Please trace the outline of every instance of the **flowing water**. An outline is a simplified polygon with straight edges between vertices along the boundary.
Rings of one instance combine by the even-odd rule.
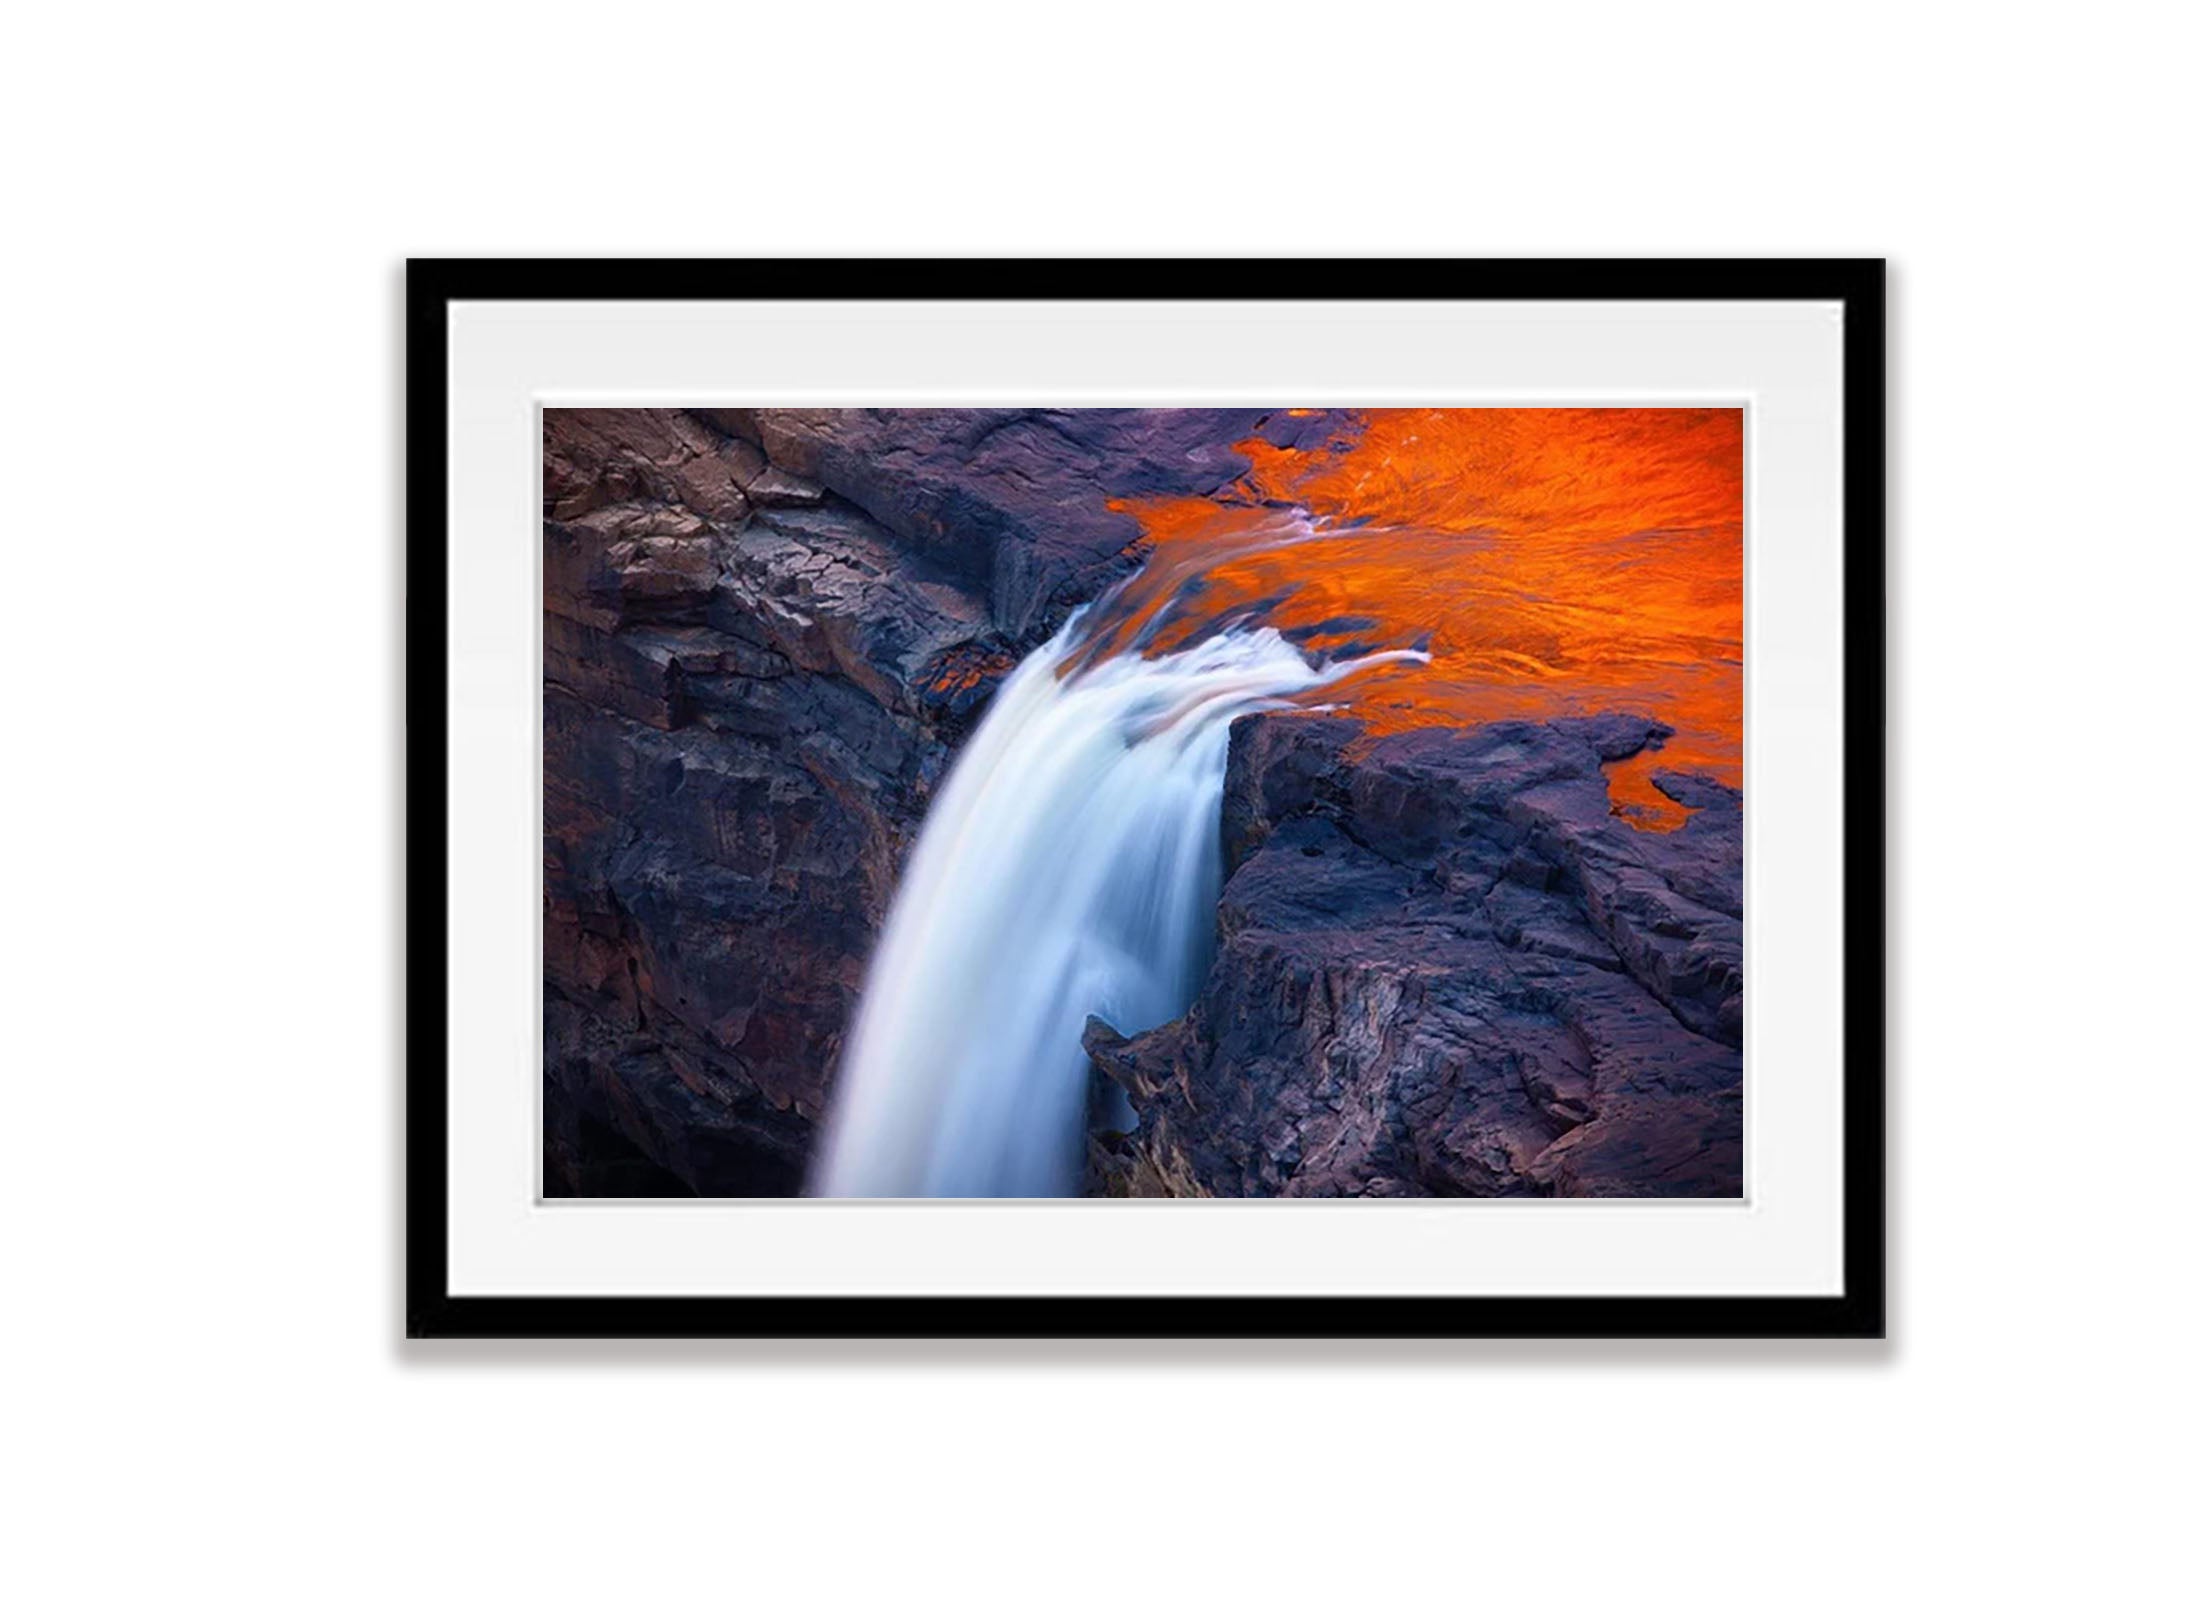
[[[1077,1187],[1089,1068],[1079,1040],[1091,1012],[1130,1034],[1183,1013],[1207,966],[1220,875],[1218,810],[1231,720],[1259,708],[1306,704],[1352,673],[1351,711],[1372,737],[1416,727],[1631,710],[1675,730],[1656,754],[1606,768],[1615,811],[1639,828],[1677,828],[1689,813],[1651,781],[1660,766],[1741,782],[1742,412],[1731,408],[1378,409],[1341,416],[1323,441],[1241,442],[1249,470],[1228,494],[1112,503],[1143,527],[1148,565],[1012,672],[939,796],[896,897],[843,1060],[814,1187],[837,1195],[1063,1195]],[[1337,660],[1302,654],[1292,639],[1345,652],[1412,640],[1424,647]]]
[[[1071,622],[1009,674],[930,811],[883,930],[842,1066],[813,1189],[829,1196],[1040,1196],[1073,1194],[1079,1189],[1090,1066],[1080,1041],[1089,1014],[1130,1035],[1187,1010],[1207,970],[1221,880],[1219,812],[1231,722],[1253,711],[1294,705],[1362,668],[1421,655],[1392,651],[1320,665],[1272,629],[1223,623],[1170,653],[1146,656],[1122,635],[1137,583]]]

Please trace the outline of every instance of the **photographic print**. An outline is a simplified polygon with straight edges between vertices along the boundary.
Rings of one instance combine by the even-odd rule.
[[[543,424],[543,1193],[550,1198],[1739,1197],[1743,1170],[1743,413],[1739,408],[1157,409],[577,409],[549,406]]]

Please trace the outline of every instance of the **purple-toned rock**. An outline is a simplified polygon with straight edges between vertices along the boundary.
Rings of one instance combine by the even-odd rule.
[[[550,411],[544,416],[545,1150],[551,1193],[751,1195],[796,1193],[872,946],[932,793],[999,681],[1061,618],[1135,562],[1138,527],[1110,499],[1227,491],[1249,467],[1233,444],[1255,432],[1279,449],[1323,450],[1341,435],[1337,416],[1235,411]],[[1094,1140],[1095,1190],[1160,1194],[1732,1194],[1740,1186],[1740,797],[1703,778],[1654,772],[1653,782],[1694,812],[1673,834],[1640,833],[1612,815],[1601,767],[1655,748],[1667,730],[1634,717],[1414,733],[1372,742],[1336,719],[1266,715],[1234,729],[1222,819],[1227,871],[1213,972],[1190,1016],[1130,1040],[1088,1030],[1096,1070],[1124,1087],[1141,1119],[1132,1135]],[[1311,643],[1346,650],[1361,619],[1338,617]]]
[[[672,411],[553,409],[544,414],[546,1173],[552,1193],[795,1193],[872,946],[931,792],[1000,680],[1066,608],[1121,570],[1137,524],[1106,508],[1111,495],[1204,490],[1232,482],[1248,463],[1230,448],[1263,414],[1230,412]]]
[[[1286,431],[1294,441],[1337,429],[1336,419],[1252,410],[1080,409],[839,409],[709,410],[697,422],[761,447],[775,470],[813,481],[863,509],[896,535],[990,599],[992,619],[1005,635],[1033,643],[1027,636],[1128,568],[1120,558],[1141,533],[1133,519],[1108,507],[1115,498],[1211,494],[1245,475],[1250,462],[1233,447],[1255,432]]]
[[[1741,1183],[1740,796],[1706,779],[1665,778],[1660,786],[1698,810],[1674,833],[1641,833],[1613,815],[1602,766],[1659,744],[1670,730],[1630,716],[1416,731],[1367,742],[1350,722],[1271,714],[1234,729],[1222,820],[1228,877],[1218,918],[1219,950],[1203,994],[1185,1018],[1126,1041],[1094,1018],[1085,1041],[1098,1070],[1126,1092],[1139,1126],[1091,1140],[1093,1193],[1251,1195],[1739,1195]]]

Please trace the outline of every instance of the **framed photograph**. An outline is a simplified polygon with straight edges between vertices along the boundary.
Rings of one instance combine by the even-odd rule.
[[[1880,1336],[1884,1330],[1884,264],[1879,261],[414,261],[408,269],[408,1330],[415,1335],[996,1336]]]

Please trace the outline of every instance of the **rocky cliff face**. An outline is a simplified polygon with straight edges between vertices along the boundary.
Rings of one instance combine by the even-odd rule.
[[[777,1195],[797,1192],[871,948],[932,791],[1002,675],[1082,601],[1132,566],[1137,525],[1106,508],[1116,496],[1216,494],[1245,471],[1233,443],[1257,432],[1279,444],[1335,432],[1335,419],[1240,411],[551,410],[545,420],[545,1173],[550,1194]],[[1640,833],[1612,814],[1604,764],[1653,759],[1664,729],[1631,717],[1413,732],[1373,741],[1337,719],[1270,714],[1234,729],[1223,818],[1229,870],[1211,979],[1189,1016],[1131,1040],[1088,1026],[1095,1068],[1130,1095],[1139,1128],[1092,1141],[1090,1189],[1113,1194],[1735,1194],[1740,1185],[1740,797],[1706,780],[1662,775],[1659,787],[1696,811],[1676,833]]]
[[[1234,729],[1223,820],[1229,873],[1219,917],[1220,949],[1204,993],[1187,1017],[1127,1041],[1094,1019],[1085,1040],[1099,1068],[1130,1095],[1138,1129],[1091,1140],[1091,1192],[1139,1195],[1738,1195],[1741,1191],[1740,796],[1708,780],[1656,773],[1658,787],[1695,810],[1675,833],[1640,833],[1612,814],[1603,765],[1652,753],[1668,729],[1631,717],[1413,732],[1365,743],[1353,724],[1297,714],[1244,720]]]
[[[1304,420],[1239,411],[549,410],[544,418],[546,1185],[551,1194],[783,1194],[796,1192],[866,959],[932,788],[999,677],[1079,602],[1127,568],[1137,525],[1106,508],[1114,496],[1213,493],[1245,470],[1231,444],[1258,429],[1301,429]]]

